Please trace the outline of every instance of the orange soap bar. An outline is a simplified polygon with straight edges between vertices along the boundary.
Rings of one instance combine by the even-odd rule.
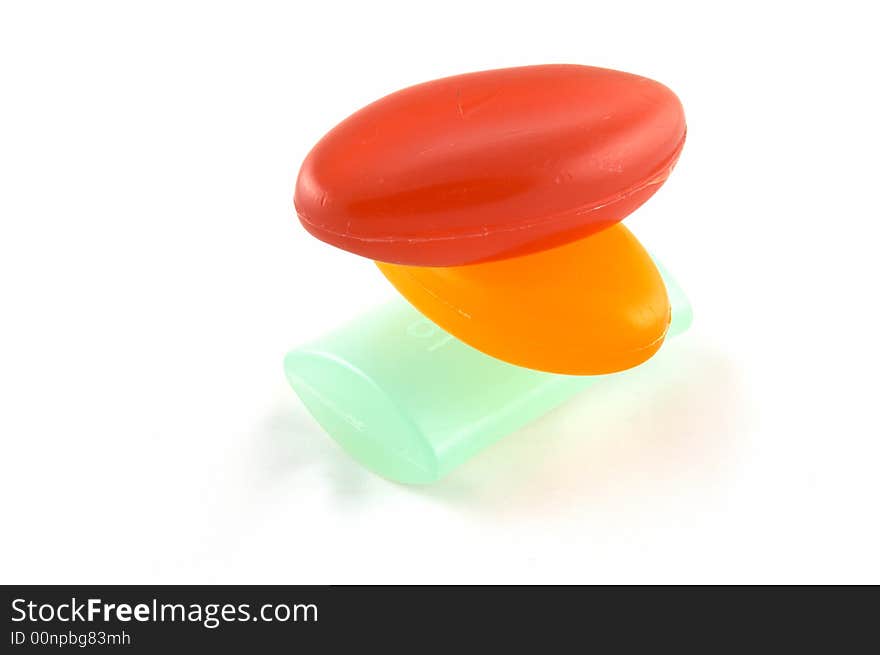
[[[479,264],[435,268],[376,263],[385,276],[420,312],[460,340],[493,357],[519,366],[550,372],[577,375],[605,374],[629,368],[648,360],[661,346],[671,320],[670,305],[662,278],[649,255],[626,227],[619,223],[588,238],[526,256]]]
[[[380,261],[419,266],[450,266],[492,261],[535,252],[583,238],[620,221],[647,200],[667,178],[681,151],[687,130],[679,98],[660,83],[628,73],[576,65],[543,65],[478,72],[436,80],[395,92],[363,108],[332,129],[307,155],[297,179],[294,201],[300,221],[311,234],[335,246]]]

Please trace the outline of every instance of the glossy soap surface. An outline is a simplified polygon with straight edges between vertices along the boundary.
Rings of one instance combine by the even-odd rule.
[[[370,469],[392,480],[407,483],[426,483],[435,481],[494,441],[540,416],[603,377],[555,375],[513,366],[474,350],[430,322],[400,296],[387,305],[371,311],[343,327],[289,353],[285,360],[286,375],[314,417],[348,452]],[[668,338],[685,331],[693,318],[687,299],[670,275],[659,266],[673,308]]]
[[[677,96],[656,81],[618,71],[575,65],[545,65],[479,72],[441,79],[404,89],[368,105],[336,126],[311,150],[300,169],[294,200],[299,218],[309,233],[333,245],[379,261],[420,266],[451,266],[496,260],[535,252],[579,239],[618,222],[648,199],[665,180],[678,157],[687,131],[683,111]]]
[[[403,296],[425,316],[463,342],[495,358],[519,366],[542,371],[574,375],[593,375],[610,373],[633,367],[649,359],[661,346],[671,321],[670,304],[662,277],[647,252],[625,226],[620,223],[590,237],[560,247],[512,259],[455,267],[414,267],[378,262],[379,268]]]

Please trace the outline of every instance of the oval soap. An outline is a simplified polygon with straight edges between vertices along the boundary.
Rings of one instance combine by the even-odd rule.
[[[361,109],[331,130],[307,155],[297,179],[294,201],[300,221],[311,234],[335,246],[378,261],[419,266],[454,266],[509,258],[551,248],[588,236],[621,220],[648,199],[667,178],[681,151],[687,130],[679,98],[659,82],[627,73],[578,65],[543,65],[478,72],[436,80],[395,92]]]
[[[451,267],[416,267],[378,262],[380,270],[406,299],[425,316],[463,342],[491,356],[519,366],[549,372],[576,375],[594,375],[610,373],[633,367],[649,359],[662,345],[671,321],[670,304],[662,277],[648,253],[622,223],[589,237],[563,246],[520,257],[493,262]]]

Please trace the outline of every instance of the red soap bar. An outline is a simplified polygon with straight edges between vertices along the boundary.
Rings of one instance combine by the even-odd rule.
[[[649,79],[613,70],[573,65],[543,65],[471,73],[420,84],[386,96],[350,116],[321,139],[304,160],[297,182],[294,201],[300,221],[311,234],[335,246],[379,261],[420,266],[449,266],[495,260],[530,253],[576,240],[618,222],[642,204],[659,188],[676,162],[685,139],[686,127],[680,100],[666,87]]]

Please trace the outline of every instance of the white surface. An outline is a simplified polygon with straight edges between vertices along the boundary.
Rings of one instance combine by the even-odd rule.
[[[0,522],[0,581],[144,583],[521,582],[880,582],[878,372],[878,47],[869,3],[562,3],[349,3],[4,3],[0,12]],[[396,88],[457,72],[544,62],[586,63],[636,72],[665,82],[683,98],[690,135],[679,165],[663,190],[626,222],[689,290],[696,311],[695,327],[628,380],[605,383],[492,448],[431,489],[404,488],[377,479],[350,460],[314,425],[284,381],[280,363],[285,350],[392,295],[370,263],[310,239],[295,219],[291,199],[298,166],[313,142],[351,111]]]

